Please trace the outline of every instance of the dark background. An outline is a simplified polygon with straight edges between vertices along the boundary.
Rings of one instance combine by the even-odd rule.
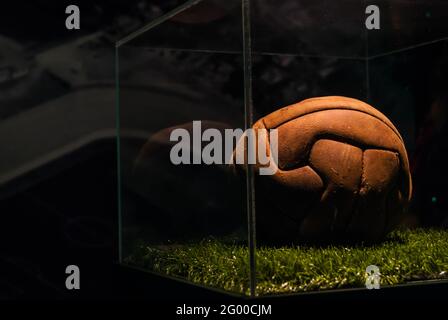
[[[118,230],[116,145],[113,134],[106,136],[74,149],[0,185],[0,299],[31,300],[62,299],[131,299],[160,300],[182,303],[190,301],[231,301],[229,297],[222,294],[131,270],[118,265]],[[37,132],[57,123],[62,127],[76,127],[91,119],[92,110],[102,103],[114,100],[114,43],[119,39],[173,8],[184,1],[85,0],[74,3],[81,8],[81,31],[69,31],[65,29],[65,8],[71,1],[9,1],[0,11],[0,69],[5,76],[0,84],[0,121],[7,122],[22,113],[39,108],[47,102],[55,99],[62,108],[73,101],[63,100],[68,95],[86,89],[101,89],[97,104],[94,99],[87,105],[82,101],[75,101],[75,105],[86,110],[76,117],[57,111],[44,123],[37,124]],[[366,301],[372,299],[424,298],[437,299],[446,296],[446,284],[383,289],[378,292],[357,291],[274,299],[273,302],[328,302],[340,299],[355,299]],[[81,272],[81,290],[70,291],[65,288],[65,267],[71,264],[79,265]],[[429,109],[430,91],[426,91],[418,96],[425,102],[419,104],[415,126],[420,128]],[[111,104],[99,125],[101,129],[113,129],[115,125],[115,106]],[[291,96],[283,93],[280,85],[278,90],[259,104],[272,105],[272,100],[288,102]],[[265,56],[257,61],[261,73],[264,65],[272,65]],[[24,75],[15,80],[11,76],[11,70],[25,70]],[[12,148],[18,150],[30,148],[23,140]],[[423,78],[428,76],[423,66],[415,68]],[[17,134],[28,132],[23,128],[17,128]],[[334,82],[331,77],[322,84]],[[224,87],[231,92],[239,89]],[[424,52],[426,60],[432,55]],[[258,88],[265,90],[262,82]],[[10,159],[4,153],[3,159]],[[62,135],[54,131],[54,136]]]

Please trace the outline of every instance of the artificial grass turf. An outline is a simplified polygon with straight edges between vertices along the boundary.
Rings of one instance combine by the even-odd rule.
[[[384,243],[371,246],[338,246],[316,247],[309,246],[271,247],[259,247],[256,251],[256,272],[257,278],[256,291],[258,295],[356,287],[364,287],[366,280],[366,267],[370,265],[379,266],[381,274],[381,285],[392,285],[421,280],[448,278],[448,230],[420,230],[398,231],[391,234]],[[246,246],[221,242],[215,239],[208,239],[197,243],[156,247],[149,247],[143,244],[139,246],[135,252],[127,258],[125,262],[156,272],[183,278],[199,284],[247,294],[249,293],[249,252]]]

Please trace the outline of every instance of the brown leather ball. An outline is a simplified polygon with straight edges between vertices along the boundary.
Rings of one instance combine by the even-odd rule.
[[[327,241],[339,240],[378,241],[399,224],[411,197],[412,186],[407,154],[403,140],[396,128],[382,113],[364,102],[351,98],[335,96],[308,99],[296,104],[280,109],[258,120],[254,125],[253,129],[278,129],[278,171],[273,175],[259,175],[255,169],[257,229],[259,241],[294,241],[298,240]],[[269,149],[269,139],[265,145]]]

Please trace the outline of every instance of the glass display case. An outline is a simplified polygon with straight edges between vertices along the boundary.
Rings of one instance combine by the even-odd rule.
[[[448,79],[448,28],[444,25],[448,7],[446,1],[378,1],[373,6],[367,1],[298,0],[277,2],[272,0],[184,1],[178,7],[121,40],[116,44],[119,186],[120,262],[125,265],[230,293],[253,296],[352,288],[369,289],[420,281],[448,279],[448,217],[446,205],[447,190],[443,180],[448,147],[445,141],[448,97],[444,87]]]

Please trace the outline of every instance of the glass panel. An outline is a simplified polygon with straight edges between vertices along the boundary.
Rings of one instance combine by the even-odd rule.
[[[278,165],[273,175],[261,175],[255,169],[255,201],[257,242],[256,259],[256,295],[282,294],[335,289],[376,287],[376,280],[381,286],[411,283],[417,280],[446,279],[448,263],[448,220],[446,202],[446,186],[439,177],[446,171],[446,111],[448,101],[445,88],[448,73],[446,29],[441,18],[446,10],[446,1],[378,1],[381,19],[379,30],[366,30],[366,1],[285,1],[253,0],[252,4],[253,52],[252,77],[255,127],[277,130],[279,144],[275,147],[275,134],[264,141],[273,161]],[[410,173],[413,178],[413,190],[411,194]]]
[[[266,295],[330,289],[360,288],[407,283],[412,281],[445,278],[448,264],[446,189],[440,176],[445,172],[446,109],[447,39],[441,18],[448,5],[441,1],[378,1],[380,30],[366,30],[368,1],[345,0],[297,1],[246,0],[251,7],[250,16],[244,16],[246,33],[251,26],[252,46],[243,45],[241,1],[205,1],[190,1],[119,42],[117,53],[119,70],[122,251],[122,262],[150,271],[187,279],[201,285],[248,294]],[[255,166],[235,165],[173,164],[172,151],[177,144],[169,139],[175,129],[192,138],[212,128],[225,140],[226,129],[244,128],[253,124],[259,129],[276,129],[265,139],[258,139],[258,152],[266,150],[274,175],[260,175],[261,157]],[[186,149],[186,159],[200,161],[207,142],[203,141]],[[248,234],[248,209],[256,214],[254,233]],[[256,234],[257,250],[249,250],[248,240]],[[254,266],[248,251],[256,256]],[[410,174],[414,177],[412,194]]]
[[[448,2],[444,0],[434,0],[430,1],[420,0],[402,0],[398,1],[382,0],[375,3],[380,9],[381,17],[381,32],[369,32],[369,46],[368,53],[369,57],[380,55],[385,55],[398,50],[408,50],[415,46],[421,46],[442,40],[448,38],[448,29],[446,26],[446,17],[448,10]]]
[[[447,1],[405,1],[379,1],[381,12],[381,30],[369,32],[369,51],[368,61],[370,96],[368,102],[385,114],[393,123],[400,133],[407,150],[412,178],[412,198],[407,209],[401,216],[397,216],[396,226],[407,230],[396,233],[394,241],[390,241],[383,255],[376,258],[376,263],[381,269],[381,284],[394,284],[437,279],[446,279],[448,264],[448,218],[446,201],[447,189],[441,179],[446,171],[447,146],[446,142],[448,101],[446,88],[448,69],[448,30],[444,24],[448,5]]]
[[[119,150],[121,174],[121,254],[123,263],[168,276],[180,277],[198,284],[243,294],[249,294],[249,252],[247,244],[246,199],[245,175],[237,175],[226,156],[232,155],[233,148],[225,149],[224,141],[235,143],[233,137],[228,135],[233,129],[244,128],[244,95],[241,10],[241,1],[190,1],[173,12],[119,42],[117,53],[119,69]],[[212,158],[213,164],[206,164],[208,154]],[[217,147],[210,152],[210,140]]]
[[[252,0],[253,47],[255,52],[262,52],[284,54],[294,54],[318,56],[355,57],[365,57],[366,49],[366,31],[364,25],[365,13],[365,6],[363,1],[355,0],[342,0],[338,1],[326,0],[317,1],[313,0],[287,1],[263,0]]]

